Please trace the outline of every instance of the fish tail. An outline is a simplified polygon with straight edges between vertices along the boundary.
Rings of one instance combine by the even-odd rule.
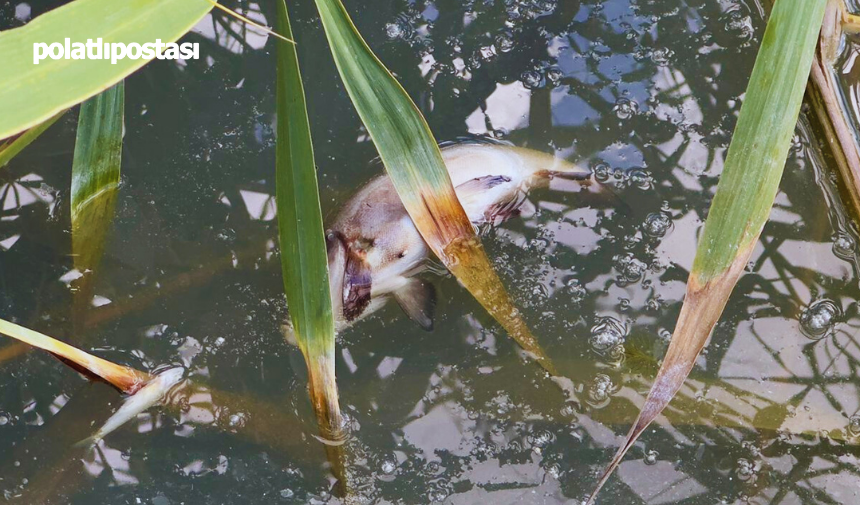
[[[580,182],[584,186],[589,186],[595,182],[591,171],[585,170],[573,165],[574,169],[572,170],[559,170],[555,169],[541,170],[535,173],[535,178],[550,180],[556,178]]]
[[[527,166],[532,167],[532,171],[531,179],[533,184],[539,186],[547,186],[551,180],[556,178],[578,182],[581,186],[590,186],[595,183],[593,176],[593,172],[589,169],[550,154],[542,153],[530,153],[524,157],[527,161]]]
[[[600,182],[596,180],[592,171],[563,160],[558,160],[552,168],[537,171],[534,176],[535,185],[548,186],[553,179],[558,179],[576,182],[583,188],[583,196],[587,200],[592,200],[599,205],[610,205],[627,214],[633,211],[630,207],[612,186]],[[589,193],[590,197],[584,195]]]

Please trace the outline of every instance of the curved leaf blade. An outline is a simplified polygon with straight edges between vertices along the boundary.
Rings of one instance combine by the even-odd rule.
[[[76,368],[84,370],[102,379],[127,394],[133,394],[150,379],[149,375],[131,368],[115,364],[111,362],[89,354],[74,347],[40,333],[7,321],[0,319],[0,333],[8,336],[31,346],[47,351]]]
[[[66,38],[73,42],[102,39],[104,43],[116,42],[141,44],[155,41],[170,42],[177,40],[194,26],[213,6],[205,0],[76,0],[36,18],[23,27],[0,32],[0,53],[4,56],[0,69],[0,139],[8,137],[47,120],[52,116],[110,87],[144,65],[149,60],[124,58],[112,64],[110,60],[96,59],[45,59],[34,65],[34,43],[64,44]]]
[[[330,296],[326,246],[312,142],[297,54],[293,44],[277,41],[277,131],[276,158],[277,204],[279,239],[284,286],[295,336],[308,364],[311,399],[321,427],[328,431],[324,436],[336,436],[343,427],[335,380],[335,328]],[[291,40],[292,32],[284,0],[277,0],[277,27],[280,33]]]
[[[494,318],[507,330],[509,334],[551,374],[557,375],[555,368],[523,321],[497,275],[456,195],[436,141],[426,121],[407,93],[370,49],[357,30],[340,0],[315,0],[335,62],[347,91],[374,143],[399,196],[418,230],[433,252]]]
[[[72,169],[71,197],[72,248],[75,267],[82,272],[96,268],[102,254],[107,231],[113,218],[113,213],[120,177],[124,113],[124,83],[121,82],[83,103],[79,115]]]
[[[671,401],[691,371],[696,358],[705,345],[751,255],[769,215],[779,186],[809,75],[827,0],[778,0],[769,19],[727,155],[722,175],[704,227],[688,282],[685,300],[667,353],[638,418],[589,499],[590,504],[637,438]]]

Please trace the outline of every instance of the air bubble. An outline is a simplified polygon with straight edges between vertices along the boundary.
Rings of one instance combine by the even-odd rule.
[[[575,279],[571,279],[566,282],[565,288],[572,302],[577,304],[582,302],[582,300],[586,297],[587,293],[586,289],[580,284],[579,280]]]
[[[671,58],[675,54],[670,49],[666,48],[656,48],[651,53],[651,60],[656,64],[660,66],[667,66]]]
[[[807,337],[817,340],[825,337],[832,329],[837,320],[841,315],[841,310],[833,301],[825,299],[815,302],[806,309],[800,318],[801,329]]]
[[[637,102],[624,98],[619,98],[614,105],[613,110],[618,118],[624,120],[628,119],[637,114],[639,110],[639,106]]]
[[[529,437],[529,442],[532,447],[543,448],[552,442],[553,438],[552,433],[546,430],[539,430]]]
[[[849,420],[848,427],[848,431],[851,435],[856,437],[860,436],[860,415],[853,415]]]
[[[608,181],[612,175],[612,171],[610,167],[604,163],[599,163],[593,167],[592,171],[594,176],[597,181],[602,183]]]
[[[397,466],[395,461],[386,459],[381,463],[380,468],[383,474],[388,475],[392,475],[395,471]]]
[[[386,26],[386,34],[389,38],[393,40],[397,39],[402,38],[405,33],[402,26],[398,23],[388,23]]]
[[[550,67],[546,72],[546,77],[549,82],[553,85],[558,85],[561,81],[564,75],[561,69],[557,67]]]
[[[540,87],[542,81],[542,77],[540,73],[534,70],[529,70],[531,71],[526,71],[521,74],[520,80],[524,86],[528,89],[535,89]]]
[[[737,461],[737,474],[739,479],[743,481],[747,481],[752,479],[755,477],[757,470],[755,462],[742,458]]]
[[[611,396],[615,391],[615,386],[610,377],[604,374],[597,374],[589,387],[586,402],[594,408],[598,409],[607,406],[610,402]]]
[[[855,254],[856,244],[855,240],[849,235],[845,233],[840,233],[833,242],[833,252],[838,257],[845,260],[852,260]]]
[[[637,188],[641,190],[647,190],[652,188],[654,184],[653,178],[647,171],[641,170],[634,170],[630,172],[628,177],[630,184]]]
[[[642,279],[647,268],[645,263],[635,258],[631,253],[624,255],[618,255],[614,257],[615,267],[620,274],[618,279],[620,285],[626,285],[636,283]]]
[[[591,335],[589,342],[592,348],[598,353],[602,353],[624,343],[627,330],[623,324],[617,319],[610,317],[606,317],[599,320],[597,324],[591,329]]]
[[[647,465],[653,465],[657,463],[657,461],[659,454],[656,450],[649,450],[646,454],[644,459],[644,463]]]
[[[657,238],[661,238],[665,236],[672,224],[671,218],[668,214],[661,212],[656,212],[647,215],[643,227],[643,231],[648,235]]]
[[[500,35],[495,39],[495,44],[499,51],[505,53],[509,52],[514,48],[514,43],[512,39],[507,35]]]

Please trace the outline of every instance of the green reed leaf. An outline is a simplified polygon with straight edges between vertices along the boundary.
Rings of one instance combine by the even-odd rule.
[[[0,139],[8,137],[45,121],[60,112],[108,88],[144,65],[149,60],[124,58],[112,64],[110,60],[83,59],[79,60],[47,58],[34,65],[34,43],[63,44],[66,38],[73,42],[102,39],[106,42],[139,43],[175,41],[193,27],[213,6],[206,0],[76,0],[34,19],[22,27],[0,32],[0,54],[2,58],[0,71]]]
[[[71,199],[72,248],[75,268],[82,272],[96,268],[103,252],[105,238],[113,218],[114,208],[120,177],[124,113],[124,84],[123,81],[84,102],[81,107],[78,123],[72,168]]]
[[[511,336],[547,370],[555,375],[555,369],[521,318],[497,275],[456,195],[436,141],[423,116],[400,84],[377,58],[360,35],[340,0],[315,0],[334,59],[346,89],[377,149],[397,192],[416,227],[433,252]]]
[[[704,227],[688,282],[685,300],[667,353],[639,416],[622,446],[606,470],[590,500],[595,496],[637,438],[668,404],[682,385],[720,316],[734,287],[749,259],[773,205],[789,150],[810,71],[827,0],[778,0],[769,19],[727,155],[722,175]]]
[[[8,139],[0,144],[0,168],[6,164],[37,138],[68,111],[63,110],[46,121],[35,126],[15,137]]]
[[[336,435],[342,426],[335,380],[335,339],[334,320],[330,296],[326,246],[312,142],[297,54],[294,45],[278,40],[277,45],[277,115],[276,174],[279,239],[284,286],[294,333],[308,365],[311,399],[321,427]],[[277,30],[286,37],[292,40],[292,32],[284,0],[277,0]]]

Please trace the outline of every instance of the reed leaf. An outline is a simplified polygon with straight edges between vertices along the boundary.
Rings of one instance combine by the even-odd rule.
[[[72,169],[71,200],[72,248],[75,268],[82,272],[95,269],[102,255],[106,234],[111,222],[120,178],[124,113],[124,84],[123,81],[84,102],[81,107],[78,123]]]
[[[127,43],[168,42],[175,41],[192,28],[213,6],[205,0],[76,0],[36,18],[22,27],[0,32],[0,53],[4,56],[0,69],[0,139],[8,137],[45,121],[62,111],[106,89],[146,64],[150,60],[125,58],[117,60],[113,65],[110,60],[87,59],[73,60],[48,58],[34,65],[34,43],[63,44],[67,37],[72,42],[85,43],[88,39]]]
[[[357,30],[340,0],[315,0],[336,65],[346,89],[377,149],[397,192],[416,227],[432,251],[495,319],[507,330],[509,334],[551,374],[556,375],[555,368],[521,318],[497,275],[456,195],[436,141],[423,116],[403,88],[370,49]]]
[[[686,379],[720,316],[735,285],[750,258],[774,202],[788,153],[810,71],[827,0],[778,0],[769,19],[726,159],[722,175],[706,221],[688,281],[685,300],[667,353],[638,418],[589,499],[590,504],[635,441],[668,404]]]
[[[324,437],[336,440],[340,438],[343,424],[339,407],[335,376],[335,337],[334,320],[330,295],[327,253],[310,129],[297,54],[293,44],[277,41],[277,129],[276,158],[277,204],[279,239],[284,286],[295,336],[307,363],[312,404]],[[285,0],[277,0],[277,30],[287,38],[293,38]]]
[[[0,333],[8,336],[31,346],[47,351],[74,368],[82,372],[101,379],[127,394],[133,394],[149,381],[150,375],[131,368],[115,364],[111,362],[89,354],[74,347],[37,332],[7,321],[0,319]]]
[[[37,138],[68,111],[63,110],[47,120],[14,137],[8,139],[0,144],[0,167],[4,166],[13,158]]]

